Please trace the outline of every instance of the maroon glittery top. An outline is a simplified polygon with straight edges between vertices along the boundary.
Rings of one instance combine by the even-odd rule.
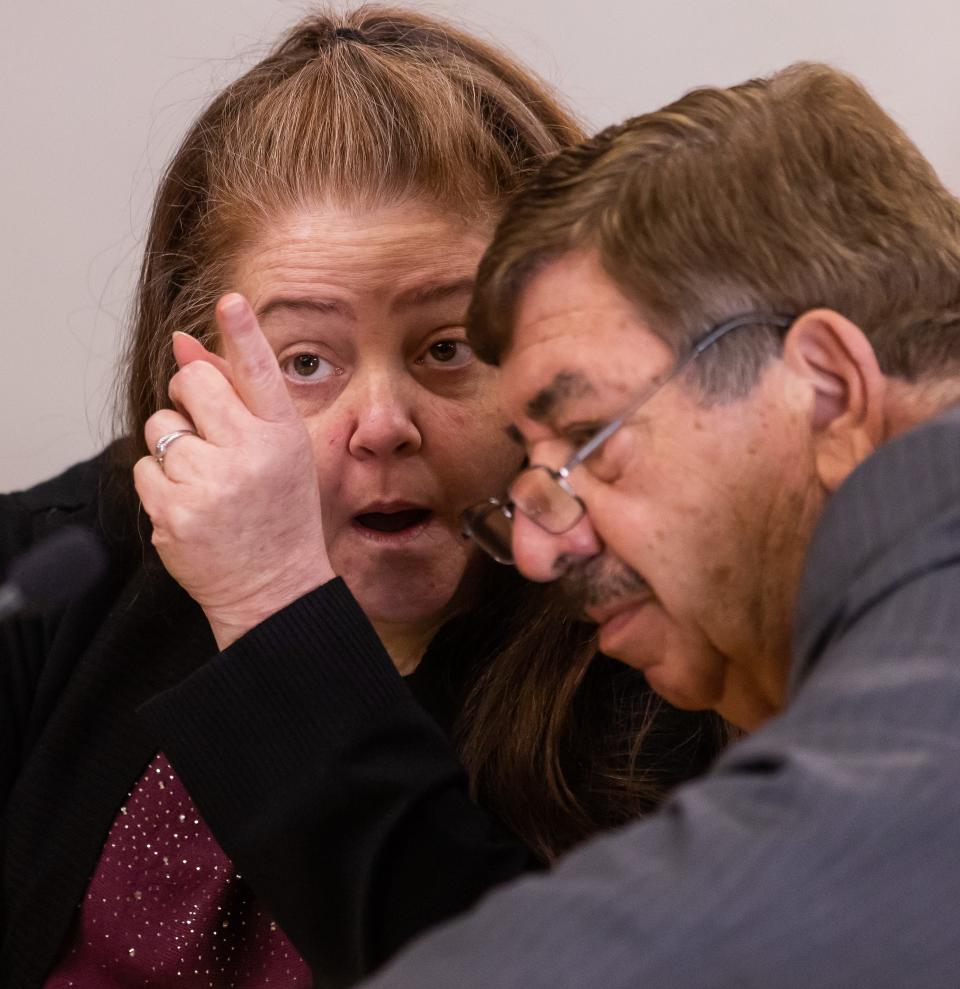
[[[62,957],[45,984],[45,989],[107,989],[132,986],[182,986],[191,989],[230,987],[250,989],[272,986],[293,989],[312,985],[308,968],[287,938],[260,906],[219,846],[165,757],[159,753],[130,793],[112,827]]]

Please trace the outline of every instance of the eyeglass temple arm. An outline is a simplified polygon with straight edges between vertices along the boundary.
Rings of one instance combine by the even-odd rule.
[[[633,415],[636,411],[662,388],[685,370],[698,356],[732,330],[751,324],[770,325],[786,330],[793,322],[795,317],[784,314],[754,313],[741,315],[722,323],[694,344],[685,357],[680,360],[666,376],[645,389],[623,414],[609,423],[596,434],[557,472],[560,477],[566,478],[572,469],[588,458]]]

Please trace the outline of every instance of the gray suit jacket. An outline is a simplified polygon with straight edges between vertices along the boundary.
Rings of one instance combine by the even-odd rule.
[[[584,845],[547,876],[524,880],[488,897],[472,913],[421,940],[367,984],[372,989],[490,989],[672,987],[742,989],[949,989],[960,984],[960,416],[951,412],[884,446],[851,476],[828,505],[810,548],[797,608],[792,694],[787,712],[726,753],[707,776],[678,790],[658,814]]]

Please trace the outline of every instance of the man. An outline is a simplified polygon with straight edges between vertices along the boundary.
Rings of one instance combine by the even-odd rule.
[[[503,404],[531,461],[503,500],[469,513],[473,535],[503,560],[511,553],[528,577],[563,580],[574,603],[599,623],[602,649],[644,670],[655,690],[682,706],[713,708],[755,734],[732,748],[706,777],[678,790],[661,812],[573,853],[551,874],[491,896],[473,915],[422,941],[371,984],[378,987],[849,987],[939,989],[957,984],[960,924],[960,413],[947,411],[960,397],[960,207],[906,137],[854,81],[824,66],[801,66],[730,90],[693,92],[665,110],[635,119],[554,160],[512,207],[482,265],[471,324],[478,353],[503,366]]]

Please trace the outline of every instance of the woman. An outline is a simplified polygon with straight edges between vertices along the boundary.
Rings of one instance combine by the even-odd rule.
[[[309,985],[347,985],[424,927],[469,905],[489,886],[545,861],[574,841],[651,807],[668,785],[702,768],[718,742],[713,721],[655,706],[639,678],[592,656],[589,630],[552,619],[549,603],[507,571],[486,566],[456,534],[459,509],[501,489],[520,461],[496,418],[490,370],[474,361],[461,330],[471,275],[504,199],[549,154],[580,135],[574,122],[542,87],[498,52],[443,24],[408,12],[367,8],[341,18],[313,16],[287,34],[272,55],[219,95],[188,134],[159,190],[146,250],[128,359],[126,437],[96,459],[0,504],[5,558],[70,520],[97,527],[111,552],[109,577],[73,607],[3,626],[3,985]],[[130,477],[133,463],[146,514],[139,507]]]

